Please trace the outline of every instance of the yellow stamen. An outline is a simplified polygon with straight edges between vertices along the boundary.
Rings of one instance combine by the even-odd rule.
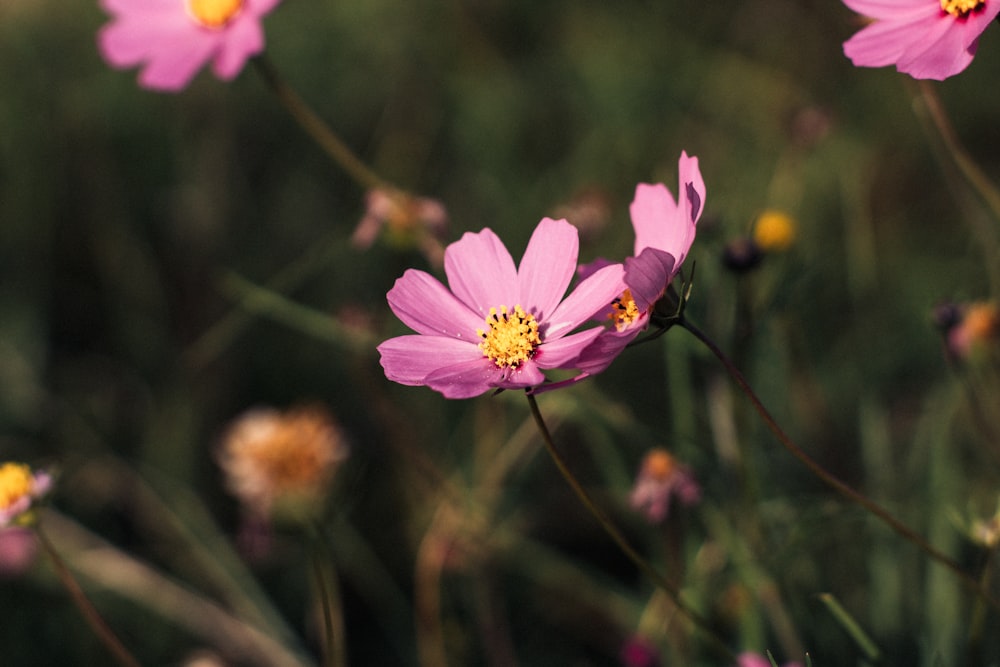
[[[222,28],[234,18],[241,10],[244,4],[244,0],[185,0],[186,7],[189,14],[196,22],[205,27],[215,29]]]
[[[541,341],[538,331],[538,323],[533,315],[526,313],[520,305],[515,306],[513,312],[509,313],[506,306],[502,304],[499,313],[496,308],[491,308],[489,315],[486,319],[488,330],[478,329],[477,333],[483,340],[479,345],[485,356],[491,359],[501,368],[516,368],[532,357]]]
[[[956,17],[963,17],[985,5],[985,0],[940,0],[940,5],[942,10]]]
[[[0,468],[0,510],[5,510],[22,498],[31,494],[34,488],[34,478],[28,465],[13,463],[5,463]]]
[[[614,321],[616,329],[620,331],[626,328],[634,322],[641,314],[635,302],[630,290],[626,289],[621,296],[615,299],[612,303],[613,311],[607,317]]]

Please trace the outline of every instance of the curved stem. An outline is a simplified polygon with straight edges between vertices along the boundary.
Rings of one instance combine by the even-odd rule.
[[[262,77],[284,106],[307,134],[319,145],[328,156],[350,176],[363,187],[367,189],[382,188],[392,192],[396,189],[379,176],[358,157],[282,78],[268,60],[262,55],[251,60]]]
[[[768,411],[742,374],[715,343],[693,324],[683,319],[680,324],[712,352],[747,397],[760,417],[786,450],[797,459],[822,481],[849,500],[860,506],[879,519],[903,538],[911,542],[928,556],[953,572],[967,589],[980,596],[996,608],[1000,610],[1000,602],[988,594],[979,582],[964,571],[958,563],[934,547],[923,537],[894,517],[885,509],[831,474],[813,459],[786,434]]]
[[[526,393],[531,411],[549,453],[560,472],[585,507],[626,556],[657,586],[667,594],[680,612],[687,617],[709,637],[717,650],[729,660],[735,660],[736,656],[712,631],[708,621],[684,603],[680,598],[679,591],[641,555],[632,547],[604,510],[599,507],[569,468],[565,459],[556,447],[533,394]]]
[[[41,525],[35,525],[35,531],[40,543],[53,564],[56,573],[64,587],[92,630],[113,655],[119,664],[125,667],[140,667],[140,664],[122,643],[87,597],[62,558],[42,529]]]

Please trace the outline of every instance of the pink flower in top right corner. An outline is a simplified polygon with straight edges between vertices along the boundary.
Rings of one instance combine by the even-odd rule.
[[[896,66],[897,70],[918,79],[943,80],[964,70],[971,62],[975,53],[979,37],[1000,12],[1000,0],[844,0],[847,7],[874,20],[843,44],[844,53],[856,66],[871,67]]]

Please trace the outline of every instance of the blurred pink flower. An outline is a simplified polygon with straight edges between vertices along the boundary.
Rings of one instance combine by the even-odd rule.
[[[737,663],[736,667],[772,667],[771,660],[764,655],[748,652],[743,652],[737,658]],[[785,663],[784,667],[802,667],[801,663],[796,662]]]
[[[659,653],[655,645],[647,639],[639,635],[634,635],[627,640],[623,646],[619,654],[622,667],[658,667],[660,664]]]
[[[351,241],[357,248],[368,249],[382,233],[390,244],[403,247],[412,246],[418,247],[432,265],[440,266],[443,254],[442,244],[439,239],[444,236],[448,221],[447,210],[441,202],[433,198],[416,197],[403,192],[377,188],[369,191],[366,198],[366,212],[352,235]]]
[[[43,471],[33,472],[29,466],[21,463],[6,462],[0,465],[0,529],[6,528],[17,521],[19,517],[29,512],[35,502],[47,493],[51,485],[51,477]]]
[[[582,350],[604,330],[599,326],[571,333],[609,303],[620,288],[621,265],[606,266],[581,282],[571,294],[563,298],[576,269],[578,253],[578,231],[565,220],[544,219],[537,225],[518,268],[496,234],[489,229],[467,234],[445,250],[444,266],[449,288],[424,271],[409,269],[387,294],[389,305],[398,318],[417,333],[393,338],[378,346],[386,377],[405,385],[430,387],[449,398],[470,398],[495,388],[512,389],[537,387],[547,380],[542,370],[574,368]]]
[[[843,44],[844,53],[856,66],[875,67],[895,65],[897,70],[918,79],[942,80],[963,71],[972,61],[979,37],[1000,12],[1000,3],[996,0],[844,0],[845,4],[853,10],[874,20]]]
[[[38,546],[34,531],[28,528],[18,527],[8,527],[0,530],[0,577],[12,578],[19,576],[27,571],[33,563],[38,550]]]
[[[654,448],[648,452],[643,461],[629,500],[633,508],[644,513],[648,520],[653,523],[658,523],[664,520],[668,514],[672,497],[676,495],[682,504],[689,506],[699,502],[701,495],[701,490],[689,468],[679,463],[669,452],[661,448]]]
[[[579,368],[590,375],[603,371],[640,332],[646,328],[653,305],[659,300],[683,263],[695,238],[696,226],[701,214],[706,192],[697,159],[682,152],[678,164],[678,201],[664,184],[639,184],[629,210],[635,234],[634,256],[625,260],[625,269],[617,296],[601,316],[611,320],[613,325],[581,355]],[[583,274],[589,272],[593,267],[584,267]],[[600,266],[606,260],[599,260],[593,266]]]
[[[163,91],[177,91],[186,87],[200,68],[211,60],[216,77],[229,81],[239,73],[247,59],[263,50],[264,40],[261,18],[275,7],[280,0],[102,0],[102,6],[112,17],[112,22],[101,29],[98,36],[99,48],[106,61],[116,68],[143,67],[138,80],[142,86]]]

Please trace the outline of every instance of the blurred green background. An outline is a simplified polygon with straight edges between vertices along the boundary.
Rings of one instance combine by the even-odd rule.
[[[351,665],[431,665],[421,648],[420,549],[441,513],[440,479],[491,498],[484,528],[462,528],[458,557],[439,573],[441,633],[452,665],[614,665],[626,638],[643,628],[660,648],[664,664],[726,665],[686,623],[648,601],[653,590],[586,516],[534,440],[524,399],[512,394],[451,403],[428,389],[394,386],[383,377],[374,348],[302,326],[274,307],[254,305],[252,285],[267,286],[318,314],[363,323],[376,341],[405,331],[387,309],[384,294],[408,266],[432,270],[420,254],[380,244],[360,253],[348,240],[364,209],[364,194],[299,129],[250,66],[229,85],[204,72],[178,95],[149,92],[100,61],[94,34],[108,20],[95,3],[4,0],[0,19],[0,456],[60,470],[53,506],[119,548],[213,598],[217,593],[165,516],[175,513],[196,545],[233,538],[240,510],[223,489],[212,452],[228,421],[248,407],[318,401],[329,407],[350,435],[352,456],[339,473],[328,524],[343,589]],[[286,2],[265,19],[267,56],[284,77],[378,173],[408,190],[442,200],[451,214],[450,240],[488,225],[518,257],[537,221],[589,196],[607,211],[583,238],[581,261],[631,252],[628,206],[637,182],[664,182],[674,192],[680,150],[698,156],[709,195],[688,264],[698,263],[690,316],[734,357],[785,429],[828,469],[875,499],[977,574],[988,556],[965,540],[955,516],[990,515],[996,506],[999,455],[996,360],[950,373],[930,313],[939,301],[995,299],[998,225],[962,180],[924,118],[916,82],[891,70],[854,69],[839,46],[861,23],[835,0],[711,2],[501,2],[497,0]],[[597,380],[539,399],[576,471],[649,557],[682,580],[685,593],[734,651],[772,649],[779,661],[811,659],[816,666],[873,664],[816,595],[831,592],[875,640],[885,665],[998,664],[997,610],[986,613],[983,654],[975,654],[975,601],[948,572],[817,481],[779,447],[708,354],[679,330],[627,353]],[[28,576],[0,583],[4,666],[109,664],[44,563]],[[989,175],[1000,172],[1000,39],[992,30],[968,71],[935,87],[972,155]],[[131,597],[83,580],[94,601],[146,665],[175,665],[211,642]],[[693,469],[704,490],[700,506],[676,511],[662,532],[628,509],[627,496],[642,453],[664,445]],[[301,547],[287,534],[277,555],[249,569],[307,657],[320,651],[308,612],[310,580]],[[796,246],[740,277],[721,266],[722,251],[765,207],[785,210],[799,222]],[[492,491],[485,480],[499,450],[525,451]],[[149,491],[164,503],[148,514],[136,497]]]

